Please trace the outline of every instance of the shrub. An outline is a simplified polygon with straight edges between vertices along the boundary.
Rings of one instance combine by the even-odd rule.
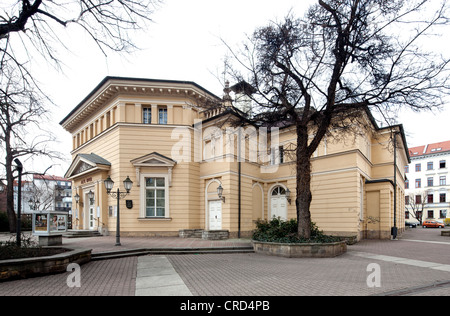
[[[253,234],[253,239],[259,241],[268,242],[291,243],[300,243],[315,242],[322,243],[339,241],[339,238],[323,234],[323,232],[319,230],[315,223],[311,223],[311,239],[298,238],[298,227],[296,218],[285,221],[275,217],[270,220],[258,220],[256,224],[256,229]]]
[[[8,232],[9,230],[9,223],[7,214],[4,212],[0,212],[0,232]]]
[[[21,247],[18,247],[16,243],[16,236],[12,237],[9,241],[0,242],[0,260],[16,259],[21,258],[28,258],[33,257],[48,256],[56,254],[67,251],[66,249],[60,248],[48,248],[40,247],[36,241],[34,241],[32,237],[27,235],[21,234]]]

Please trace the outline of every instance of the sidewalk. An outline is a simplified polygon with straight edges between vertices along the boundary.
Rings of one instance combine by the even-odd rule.
[[[383,295],[429,295],[450,296],[450,237],[440,237],[440,230],[416,228],[407,230],[398,240],[393,241],[365,240],[355,245],[349,246],[346,254],[335,258],[325,259],[301,259],[270,257],[252,253],[226,254],[200,254],[136,256],[110,260],[93,261],[81,267],[81,288],[69,288],[66,284],[68,273],[24,280],[0,283],[0,295],[130,295],[169,295],[218,296],[311,296],[334,295],[348,296]],[[122,247],[115,247],[115,237],[94,237],[79,239],[63,239],[63,244],[77,247],[92,248],[94,253],[110,252],[119,248],[128,250],[141,248],[230,247],[246,247],[250,245],[250,240],[205,241],[200,239],[163,238],[121,238]],[[379,267],[380,286],[373,287],[369,286],[373,271],[368,267]],[[178,292],[172,290],[183,290]]]

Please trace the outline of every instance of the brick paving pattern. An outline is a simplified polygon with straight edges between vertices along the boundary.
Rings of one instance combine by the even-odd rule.
[[[337,295],[341,296],[368,295],[406,295],[417,296],[421,295],[450,296],[450,237],[441,237],[439,229],[410,229],[401,236],[400,240],[390,241],[365,240],[355,245],[349,246],[346,254],[335,258],[323,259],[299,259],[272,257],[255,254],[241,254],[165,255],[169,261],[194,296],[306,296]],[[61,274],[0,283],[0,296],[40,295],[53,296],[61,295],[74,296],[130,296],[135,295],[138,257],[127,257],[120,259],[93,261],[81,267],[81,288],[69,288],[66,283],[69,272]],[[78,239],[63,239],[64,245],[93,249],[93,253],[97,253],[122,249],[178,247],[242,246],[250,244],[248,240],[208,241],[197,239],[163,238],[122,238],[122,247],[115,247],[115,236]],[[370,263],[376,263],[380,266],[381,287],[369,287],[366,282],[369,275],[367,268]],[[425,264],[431,263],[443,267],[443,272]]]
[[[69,287],[67,284],[67,278],[71,276],[71,272],[27,279],[4,282],[0,283],[0,296],[134,296],[135,292],[136,275],[137,267],[137,257],[128,257],[119,259],[91,262],[81,266],[80,276],[81,287]]]

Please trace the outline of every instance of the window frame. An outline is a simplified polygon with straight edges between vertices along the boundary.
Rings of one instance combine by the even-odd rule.
[[[165,106],[158,106],[158,124],[163,125],[167,125],[168,123],[168,108]],[[161,117],[161,113],[163,113],[163,120]]]
[[[152,108],[150,107],[143,107],[142,110],[142,123],[145,124],[151,124],[152,122]],[[147,114],[147,118],[148,118],[146,122],[146,112]]]
[[[143,219],[170,219],[170,202],[169,177],[168,173],[164,174],[158,173],[140,173],[140,208],[139,213],[140,211],[139,217]],[[155,208],[155,216],[148,216],[146,211],[147,207],[147,200],[146,196],[148,187],[147,188],[146,181],[149,178],[164,178],[164,205],[165,203],[164,210],[164,216],[156,216],[157,212]],[[156,204],[156,197],[155,202]]]

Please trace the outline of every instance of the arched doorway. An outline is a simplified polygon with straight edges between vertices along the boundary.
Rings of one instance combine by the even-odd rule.
[[[206,184],[205,193],[205,211],[206,209],[205,216],[205,227],[209,230],[222,230],[222,200],[220,200],[217,194],[217,187],[222,184],[218,179],[212,179]]]
[[[287,220],[287,207],[286,190],[283,186],[277,185],[271,190],[270,194],[271,218],[275,217],[279,217],[283,220]]]

